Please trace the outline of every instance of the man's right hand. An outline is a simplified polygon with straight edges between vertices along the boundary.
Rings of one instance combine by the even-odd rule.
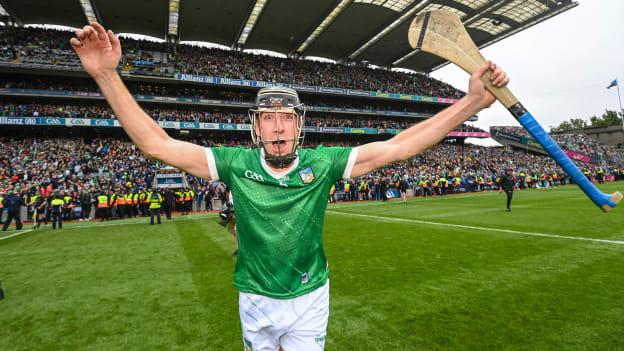
[[[70,39],[70,43],[79,57],[84,68],[92,78],[97,79],[103,75],[115,72],[120,60],[121,54],[121,50],[120,41],[111,30],[106,31],[98,22],[91,22],[91,25],[84,26],[82,29],[78,29],[75,33],[76,37]]]

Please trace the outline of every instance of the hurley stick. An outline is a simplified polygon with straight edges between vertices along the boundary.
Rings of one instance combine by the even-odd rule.
[[[474,72],[486,61],[465,29],[459,17],[451,12],[443,11],[424,12],[417,16],[410,25],[408,35],[409,42],[412,48],[433,54],[452,62],[470,74]],[[573,180],[597,206],[605,212],[612,210],[622,198],[622,193],[605,194],[595,187],[553,140],[511,92],[507,87],[499,88],[492,85],[490,81],[491,72],[487,71],[483,78],[485,86],[511,113],[530,134],[565,171],[570,175]]]

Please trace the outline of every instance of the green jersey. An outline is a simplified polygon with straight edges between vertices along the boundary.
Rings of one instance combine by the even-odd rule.
[[[340,178],[349,178],[357,153],[350,148],[320,146],[315,149],[298,149],[298,156],[291,167],[279,175],[269,169],[257,148],[252,149],[221,147],[206,149],[211,176],[221,180],[229,186],[236,204],[236,225],[239,243],[234,282],[236,288],[240,291],[278,298],[291,298],[303,295],[325,284],[328,277],[328,267],[322,241],[322,233],[325,210],[327,206],[330,187]]]

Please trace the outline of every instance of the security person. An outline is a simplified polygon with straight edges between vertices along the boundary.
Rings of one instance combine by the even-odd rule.
[[[165,210],[167,220],[172,220],[172,214],[175,204],[175,195],[173,191],[169,189],[168,188],[165,192],[164,197],[164,212]]]
[[[163,199],[161,195],[157,192],[150,191],[147,195],[148,203],[149,201],[150,221],[150,225],[154,225],[154,215],[158,216],[157,217],[157,223],[161,225],[161,206]]]
[[[64,209],[67,207],[64,199],[68,196],[62,197],[57,191],[53,196],[50,203],[51,207],[52,221],[52,226],[53,230],[55,230],[58,222],[59,229],[62,229],[63,215]]]
[[[194,196],[194,192],[190,189],[186,189],[183,193],[183,208],[184,214],[188,215],[191,210],[192,212],[192,204]]]
[[[97,199],[97,204],[96,217],[100,217],[101,221],[108,220],[109,218],[109,199],[107,195],[102,192],[98,194]]]
[[[22,229],[22,224],[21,220],[20,213],[21,206],[25,206],[25,202],[23,200],[19,195],[18,190],[13,190],[11,194],[4,200],[3,205],[8,210],[8,215],[2,229],[5,232],[13,219],[15,219],[17,231]]]
[[[2,216],[4,212],[4,201],[6,197],[6,195],[5,190],[0,190],[0,223],[2,223]]]
[[[598,183],[600,184],[604,184],[605,182],[605,172],[603,168],[601,167],[600,167],[596,169],[596,178]]]
[[[124,196],[125,204],[125,208],[126,216],[129,218],[135,217],[134,216],[133,199],[134,195],[131,189],[129,188]]]
[[[48,207],[48,199],[44,196],[44,192],[42,190],[41,195],[35,197],[33,207],[34,205],[35,212],[33,216],[34,222],[34,228],[40,228],[41,222],[45,222],[46,226],[48,223],[46,216],[46,212]]]
[[[514,188],[521,190],[517,186],[515,182],[515,175],[513,169],[507,169],[505,174],[500,178],[499,184],[501,192],[505,191],[507,198],[507,207],[506,211],[511,213],[511,207],[510,207],[513,195]]]
[[[63,219],[66,220],[70,220],[71,218],[74,205],[73,200],[73,196],[69,195],[68,191],[64,191],[64,195],[61,199],[64,201],[63,214]]]
[[[175,199],[175,210],[180,211],[178,212],[183,212],[182,206],[183,200],[183,192],[180,190],[179,190],[175,192],[176,201]]]

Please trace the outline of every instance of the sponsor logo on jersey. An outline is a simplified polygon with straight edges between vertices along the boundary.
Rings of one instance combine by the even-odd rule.
[[[324,348],[325,341],[326,337],[325,335],[323,335],[315,337],[315,342],[322,348]]]
[[[312,182],[315,178],[313,171],[311,167],[308,167],[299,171],[299,174],[303,182],[307,184]]]
[[[309,282],[309,276],[308,272],[304,272],[301,276],[302,285],[303,284],[305,284]]]
[[[261,182],[264,182],[264,178],[260,175],[252,171],[248,170],[246,170],[244,174],[246,178]]]
[[[244,339],[244,351],[253,351],[252,343],[248,340],[245,337]]]

